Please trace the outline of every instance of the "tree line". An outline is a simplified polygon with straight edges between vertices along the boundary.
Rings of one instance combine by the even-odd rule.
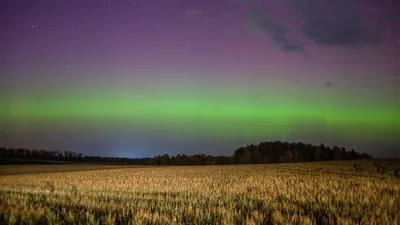
[[[16,159],[36,160],[57,161],[62,161],[78,163],[95,163],[118,164],[149,165],[217,165],[240,164],[255,164],[278,163],[303,162],[319,161],[338,160],[367,159],[373,158],[365,153],[361,154],[353,150],[349,151],[342,147],[335,146],[331,147],[322,144],[318,145],[305,144],[301,142],[297,143],[281,142],[277,140],[272,142],[263,142],[256,145],[252,144],[236,149],[232,156],[215,156],[200,154],[191,155],[181,154],[174,156],[170,156],[166,154],[153,157],[139,158],[113,157],[89,156],[70,151],[53,151],[19,148],[0,148],[0,157],[2,160],[2,164],[7,163],[7,160]]]

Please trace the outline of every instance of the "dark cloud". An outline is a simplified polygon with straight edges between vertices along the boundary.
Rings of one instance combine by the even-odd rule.
[[[385,0],[383,5],[377,8],[383,9],[383,13],[382,14],[379,18],[380,25],[384,25],[393,21],[398,22],[400,22],[400,1],[398,0]]]
[[[303,44],[294,42],[293,40],[289,39],[286,37],[283,36],[276,39],[274,39],[274,41],[277,45],[281,47],[281,49],[288,52],[299,51],[304,51]]]
[[[270,36],[274,44],[284,51],[288,52],[292,52],[299,51],[303,53],[305,52],[302,43],[297,42],[292,39],[287,37],[288,30],[281,24],[273,20],[268,10],[262,9],[251,10],[248,16],[250,26],[254,27],[261,30],[266,31]]]
[[[366,14],[362,10],[361,5],[357,5],[355,1],[341,0],[304,0],[304,1],[293,3],[297,13],[305,22],[300,28],[300,32],[311,41],[318,45],[330,46],[353,47],[374,46],[380,43],[382,31],[378,25],[365,21]]]
[[[335,83],[328,81],[324,83],[325,88],[326,87],[330,87],[334,85],[334,84]]]
[[[376,46],[380,41],[380,37],[379,33],[375,32],[368,31],[368,29],[363,28],[363,26],[359,19],[356,18],[352,19],[348,18],[338,22],[334,22],[327,20],[316,18],[309,18],[306,23],[302,26],[301,31],[304,35],[315,43],[315,44],[329,46],[343,46],[348,47],[352,46],[356,47],[365,45]]]
[[[325,46],[333,46],[347,48],[359,48],[377,46],[382,40],[382,35],[388,22],[400,17],[400,1],[396,0],[383,0],[382,2],[377,0],[354,1],[344,0],[277,0],[273,2],[288,11],[279,16],[286,16],[289,21],[302,21],[301,25],[295,30],[316,45]],[[252,25],[268,33],[271,37],[273,42],[284,51],[288,52],[299,51],[304,53],[304,45],[301,41],[288,37],[288,28],[283,25],[273,14],[273,10],[268,7],[262,8],[258,5],[254,5],[254,9],[249,12],[249,17]],[[369,10],[374,7],[380,10],[375,13]],[[247,1],[250,4],[255,1]]]
[[[374,7],[389,7],[393,9],[396,9],[396,5],[398,7],[400,5],[398,0],[362,0],[362,2],[365,6]],[[398,8],[397,9],[398,11]]]
[[[387,1],[383,0],[362,0],[363,4],[368,5],[366,6],[378,7],[383,6],[385,5]]]

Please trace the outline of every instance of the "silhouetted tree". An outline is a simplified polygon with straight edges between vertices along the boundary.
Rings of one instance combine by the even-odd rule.
[[[293,143],[274,141],[272,142],[262,142],[256,145],[253,144],[238,148],[233,152],[233,156],[213,156],[201,154],[190,156],[184,154],[182,155],[170,156],[166,154],[156,156],[152,158],[130,158],[91,156],[87,156],[71,151],[51,151],[32,149],[16,148],[0,148],[0,155],[1,161],[6,163],[7,159],[14,158],[39,159],[42,160],[56,160],[78,162],[103,163],[122,164],[151,165],[205,165],[222,164],[220,165],[235,164],[266,163],[291,162],[301,162],[325,160],[339,160],[362,159],[371,159],[372,157],[365,153],[360,154],[353,149],[348,152],[343,147],[333,146],[333,149],[322,144],[318,145],[305,144],[301,142],[297,143]],[[384,172],[382,168],[378,168],[379,172]]]

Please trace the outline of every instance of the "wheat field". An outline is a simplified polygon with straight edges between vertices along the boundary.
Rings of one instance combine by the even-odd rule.
[[[177,166],[161,167],[128,168],[88,171],[10,175],[0,177],[0,224],[400,224],[400,179],[390,174],[380,174],[375,171],[370,162],[361,162],[362,171],[354,171],[353,162],[326,162],[322,163],[307,163],[263,165],[195,166],[181,167]]]

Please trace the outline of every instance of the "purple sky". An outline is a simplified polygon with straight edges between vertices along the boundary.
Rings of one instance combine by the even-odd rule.
[[[244,84],[250,89],[256,84],[261,85],[267,79],[292,82],[285,89],[289,90],[296,83],[306,82],[324,87],[349,86],[349,90],[359,88],[364,91],[377,90],[390,97],[390,102],[398,102],[400,93],[397,88],[400,84],[400,28],[400,1],[396,0],[196,0],[116,0],[112,1],[54,0],[3,0],[0,4],[0,95],[11,103],[41,92],[46,93],[53,89],[67,90],[72,85],[97,86],[100,93],[103,87],[117,90],[133,81],[159,85],[163,81],[178,81],[203,82],[207,84],[221,83]],[[253,143],[255,139],[247,139],[230,145],[219,144],[222,155],[232,152],[236,145]],[[19,140],[10,133],[2,132],[0,138],[9,147],[18,147]],[[62,143],[48,138],[50,144],[31,142],[31,146],[44,148],[49,147],[62,148]],[[97,154],[86,149],[96,146],[89,141],[79,146],[75,145],[73,150],[82,150],[89,154]],[[165,151],[172,152],[177,143],[167,145]],[[195,140],[184,144],[188,146],[198,145]],[[203,144],[212,149],[213,142]],[[154,150],[154,154],[163,153]]]
[[[280,69],[284,63],[287,70],[298,69],[302,52],[320,67],[345,67],[352,65],[375,68],[378,66],[395,69],[399,53],[399,31],[394,28],[399,24],[398,5],[395,0],[382,0],[387,4],[373,7],[360,3],[364,1],[324,0],[320,1],[310,0],[300,2],[292,0],[276,1],[236,0],[201,1],[142,1],[3,1],[2,5],[3,55],[6,60],[6,69],[15,72],[25,73],[32,70],[32,64],[41,69],[50,67],[56,71],[66,70],[69,65],[78,70],[93,72],[102,66],[119,70],[127,69],[146,70],[156,62],[161,65],[153,70],[168,68],[173,72],[175,68],[192,70],[198,67],[204,70],[223,70],[225,65],[235,71],[266,65]]]

